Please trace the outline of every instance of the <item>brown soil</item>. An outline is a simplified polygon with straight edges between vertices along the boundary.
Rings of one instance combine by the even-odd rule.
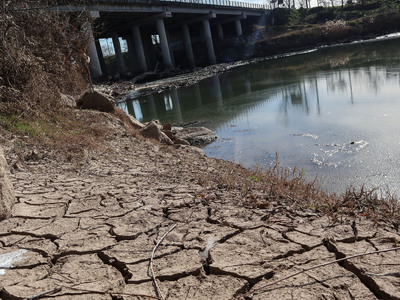
[[[249,194],[220,181],[220,173],[247,174],[239,165],[206,157],[199,149],[188,146],[176,148],[133,136],[121,124],[119,120],[104,113],[82,112],[89,122],[108,124],[107,138],[95,147],[85,148],[83,157],[70,160],[55,159],[54,154],[43,148],[31,149],[18,157],[8,148],[8,158],[13,170],[12,178],[17,200],[12,217],[0,223],[0,255],[20,249],[28,249],[27,253],[0,277],[0,299],[21,299],[57,288],[62,290],[46,296],[58,299],[139,299],[157,298],[157,293],[148,271],[149,262],[154,250],[153,265],[158,284],[165,299],[230,299],[254,289],[256,293],[247,293],[247,299],[400,299],[399,252],[390,252],[366,256],[316,269],[264,288],[265,285],[309,267],[350,255],[395,247],[400,237],[393,226],[371,221],[362,216],[352,217],[343,215],[334,223],[330,217],[293,205],[293,199],[270,200],[266,205],[248,206]],[[252,190],[252,201],[256,197],[268,198],[268,193]],[[208,246],[212,246],[208,256],[205,252],[206,265],[200,254]],[[175,223],[176,226],[155,249],[156,244]]]

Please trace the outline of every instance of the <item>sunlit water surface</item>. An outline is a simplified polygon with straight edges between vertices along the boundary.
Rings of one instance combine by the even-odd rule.
[[[393,193],[400,193],[400,39],[379,39],[373,42],[318,49],[297,55],[278,58],[239,68],[224,74],[201,82],[193,86],[140,98],[127,100],[119,105],[142,122],[158,118],[161,122],[182,123],[201,120],[203,125],[218,133],[218,140],[204,149],[208,156],[230,160],[248,167],[267,166],[274,163],[277,152],[281,166],[303,169],[307,179],[311,180],[318,176],[327,190],[342,193],[348,185],[388,188]]]

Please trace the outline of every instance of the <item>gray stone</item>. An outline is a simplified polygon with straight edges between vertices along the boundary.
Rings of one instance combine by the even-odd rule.
[[[0,220],[6,219],[11,216],[11,212],[12,208],[15,203],[15,199],[13,186],[10,177],[10,173],[2,148],[0,148]]]
[[[175,136],[177,140],[178,139],[186,140],[191,144],[189,145],[197,146],[201,146],[206,145],[213,142],[217,139],[217,135],[212,131],[204,127],[187,127],[177,131]]]
[[[115,106],[114,101],[106,96],[106,95],[96,91],[86,91],[77,101],[77,107],[84,109],[89,109],[96,110],[104,112],[110,112],[114,111]]]

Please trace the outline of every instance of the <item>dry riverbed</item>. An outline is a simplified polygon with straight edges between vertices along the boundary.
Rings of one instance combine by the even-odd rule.
[[[245,299],[267,299],[400,299],[400,253],[395,251],[365,256],[315,269],[277,282],[304,269],[346,256],[396,247],[400,238],[393,225],[373,222],[362,216],[342,216],[334,223],[330,217],[293,205],[293,200],[286,199],[266,201],[264,205],[250,205],[254,199],[268,199],[268,193],[252,190],[250,195],[221,180],[220,173],[237,174],[244,172],[241,167],[231,163],[206,157],[201,150],[188,146],[165,146],[153,141],[131,135],[118,119],[104,113],[80,112],[93,122],[92,126],[108,125],[107,135],[100,145],[86,149],[83,157],[71,160],[59,159],[42,147],[18,156],[8,148],[8,157],[17,200],[12,218],[0,222],[0,299],[22,299],[50,291],[45,297],[60,299],[209,299]],[[162,296],[157,291],[149,267],[151,257],[157,283]],[[7,257],[9,265],[5,266],[1,264]]]

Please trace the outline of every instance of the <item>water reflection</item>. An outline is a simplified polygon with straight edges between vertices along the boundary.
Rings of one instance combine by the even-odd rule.
[[[316,174],[325,180],[325,187],[335,191],[342,190],[350,183],[357,185],[366,184],[382,186],[388,184],[394,190],[400,189],[400,184],[396,182],[400,171],[400,141],[399,132],[400,103],[398,97],[400,90],[400,39],[363,44],[322,49],[306,54],[267,61],[256,65],[243,67],[232,72],[211,78],[193,86],[141,98],[128,100],[121,107],[143,122],[158,118],[163,122],[181,123],[197,120],[204,121],[206,126],[217,132],[219,140],[205,149],[208,155],[231,160],[249,166],[258,164],[267,165],[273,161],[277,152],[283,165],[302,168],[311,180]]]

